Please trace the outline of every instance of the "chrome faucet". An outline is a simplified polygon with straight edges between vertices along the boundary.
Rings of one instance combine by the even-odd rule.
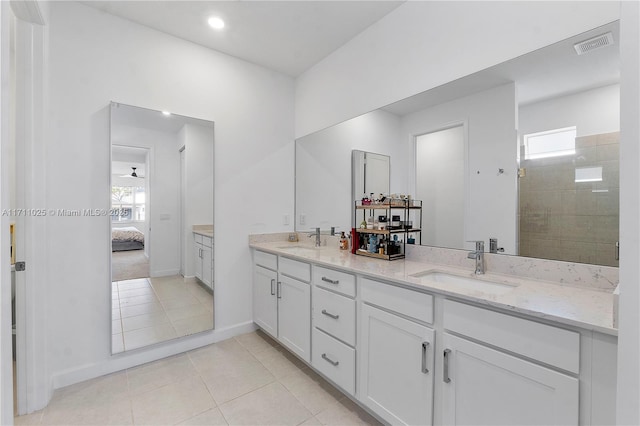
[[[484,241],[467,241],[470,242],[475,242],[476,247],[475,251],[470,252],[467,257],[470,259],[475,259],[475,275],[485,274],[484,251]]]
[[[490,238],[490,253],[494,253],[495,254],[504,252],[504,248],[500,247],[498,247],[498,239],[496,238]]]
[[[314,232],[310,233],[308,236],[310,237],[315,236],[316,238],[315,243],[315,247],[320,247],[321,245],[320,233],[320,229],[321,228],[317,227]]]

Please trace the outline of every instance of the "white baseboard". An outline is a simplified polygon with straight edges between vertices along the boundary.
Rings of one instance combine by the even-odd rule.
[[[185,352],[256,330],[257,326],[250,321],[232,326],[175,339],[148,347],[125,352],[113,355],[104,362],[83,365],[57,373],[52,376],[53,389],[57,389],[94,378],[113,373],[171,356]]]
[[[153,277],[160,277],[169,276],[180,275],[180,272],[179,267],[178,269],[158,270],[150,271],[150,276]]]

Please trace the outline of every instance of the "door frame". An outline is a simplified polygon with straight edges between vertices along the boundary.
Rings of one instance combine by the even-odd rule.
[[[464,207],[463,216],[464,220],[463,235],[463,240],[466,241],[469,234],[468,225],[468,221],[470,198],[469,146],[469,128],[467,119],[463,119],[440,124],[436,126],[428,127],[424,130],[413,133],[410,136],[412,147],[412,170],[413,176],[409,176],[410,181],[413,185],[412,192],[417,195],[417,171],[418,167],[417,156],[417,148],[418,138],[422,136],[458,127],[462,127],[464,150]],[[462,249],[465,247],[456,247]]]
[[[44,116],[46,61],[46,36],[45,25],[40,2],[32,0],[17,0],[1,3],[1,58],[2,92],[2,132],[0,144],[4,153],[13,145],[12,139],[20,142],[19,163],[15,161],[16,181],[7,180],[7,161],[3,159],[2,172],[3,176],[1,190],[3,207],[10,207],[9,195],[13,186],[20,195],[21,205],[12,207],[46,211],[46,165],[43,141],[46,126]],[[51,383],[47,379],[46,340],[47,290],[46,286],[47,264],[46,247],[41,243],[47,231],[47,214],[37,217],[24,214],[16,223],[17,260],[26,262],[27,270],[16,275],[16,328],[17,414],[26,414],[46,406],[52,393]],[[12,371],[11,353],[12,341],[11,321],[4,325],[5,311],[2,307],[2,389],[0,422],[11,425],[14,416],[12,374],[7,378],[5,374]],[[8,282],[9,260],[8,252],[9,239],[4,237],[10,217],[2,216],[2,282]],[[2,299],[10,303],[10,297],[5,298],[4,289],[9,287],[3,285]],[[15,81],[11,81],[11,70],[15,70]],[[13,98],[15,113],[9,105]],[[9,133],[12,125],[15,134]]]

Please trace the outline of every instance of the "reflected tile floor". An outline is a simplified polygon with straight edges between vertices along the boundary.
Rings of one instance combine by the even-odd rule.
[[[213,328],[213,294],[195,280],[186,280],[179,275],[166,277],[132,279],[112,283],[112,352],[117,353],[141,347]]]
[[[14,419],[17,425],[227,425],[379,425],[379,422],[338,391],[264,333],[258,331],[230,339],[185,353],[56,390],[51,402],[44,410]]]

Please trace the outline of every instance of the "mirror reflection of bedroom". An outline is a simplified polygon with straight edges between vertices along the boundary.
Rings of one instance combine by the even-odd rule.
[[[213,122],[116,103],[111,103],[111,273],[112,303],[112,353],[117,353],[212,329],[214,325],[213,198]]]

